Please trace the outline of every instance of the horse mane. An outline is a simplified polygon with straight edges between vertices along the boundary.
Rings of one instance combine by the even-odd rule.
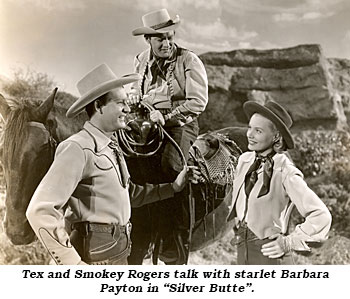
[[[8,114],[6,123],[4,127],[3,136],[3,155],[7,157],[7,161],[11,164],[16,154],[26,140],[27,135],[26,124],[31,118],[31,111],[36,107],[40,105],[40,101],[28,100],[17,100],[11,99],[11,109]]]
[[[11,103],[9,103],[11,110],[9,111],[3,133],[3,155],[9,163],[13,162],[15,158],[18,158],[18,154],[24,143],[27,139],[27,129],[26,131],[27,122],[33,121],[33,110],[39,106],[43,102],[39,100],[25,99],[20,100],[16,99],[11,99]],[[69,119],[65,116],[67,109],[59,104],[55,103],[49,114],[52,115],[51,120],[54,120],[52,126],[54,138],[59,142],[81,129],[84,122],[87,119],[86,114],[82,113],[73,119]]]

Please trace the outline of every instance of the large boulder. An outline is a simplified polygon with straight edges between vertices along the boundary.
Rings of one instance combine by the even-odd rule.
[[[208,74],[209,84],[209,102],[206,110],[199,119],[200,125],[202,131],[212,130],[228,126],[245,125],[247,121],[242,109],[243,103],[249,100],[264,103],[268,100],[273,100],[284,106],[290,113],[294,121],[294,130],[323,128],[327,129],[346,128],[347,123],[343,107],[342,96],[334,86],[335,77],[331,71],[336,72],[335,68],[330,67],[329,61],[325,58],[319,45],[301,45],[292,48],[264,50],[245,49],[219,53],[211,52],[200,56],[205,65]]]
[[[348,123],[350,126],[350,60],[346,59],[330,58],[327,59],[328,63],[328,67],[331,77],[332,84],[337,93],[340,97],[341,102],[343,106],[345,114],[347,118]]]

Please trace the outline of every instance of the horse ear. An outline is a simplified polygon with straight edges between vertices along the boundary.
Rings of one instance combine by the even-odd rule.
[[[42,102],[40,106],[36,108],[34,114],[37,121],[41,122],[45,122],[46,119],[53,106],[55,98],[58,88],[56,87],[46,100]]]
[[[4,96],[0,94],[0,113],[4,120],[6,121],[8,114],[10,111],[11,110]]]

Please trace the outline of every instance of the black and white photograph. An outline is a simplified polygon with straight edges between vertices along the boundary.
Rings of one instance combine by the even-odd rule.
[[[139,0],[0,0],[0,265],[48,265],[55,270],[55,265],[103,265],[140,266],[165,269],[169,266],[208,266],[229,266],[264,265],[284,267],[299,265],[318,267],[307,275],[325,279],[327,266],[350,266],[350,2],[346,0]],[[169,287],[169,291],[182,292],[185,286]]]

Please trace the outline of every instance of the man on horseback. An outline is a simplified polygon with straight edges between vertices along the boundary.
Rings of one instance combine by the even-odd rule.
[[[208,81],[206,72],[203,64],[197,55],[190,51],[175,44],[175,30],[178,26],[180,21],[179,17],[171,19],[166,9],[161,9],[148,13],[142,17],[143,27],[133,30],[132,34],[136,36],[143,35],[149,48],[136,56],[134,62],[135,72],[140,74],[143,78],[138,82],[134,82],[129,96],[131,104],[136,104],[140,101],[151,106],[154,110],[150,112],[150,120],[163,126],[165,130],[178,146],[175,146],[167,137],[159,155],[160,165],[157,163],[159,170],[157,175],[165,182],[173,181],[183,167],[184,163],[188,160],[190,148],[198,136],[199,131],[197,117],[205,110],[208,100]],[[163,230],[162,236],[163,260],[168,263],[175,263],[180,264],[185,263],[188,252],[177,253],[183,258],[169,257],[173,254],[165,258],[165,250],[172,247],[183,248],[186,241],[186,222],[183,218],[181,205],[184,195],[178,194],[178,198],[174,198],[174,203],[162,208],[160,214],[165,223],[158,223],[158,227]],[[171,240],[183,240],[175,246]],[[173,237],[173,233],[181,228],[183,233],[178,233]],[[182,154],[178,152],[180,147]]]
[[[74,117],[85,109],[89,117],[82,130],[60,143],[57,149],[54,161],[47,173],[36,190],[28,207],[26,215],[34,231],[57,264],[76,264],[80,263],[99,264],[127,264],[127,258],[130,252],[130,201],[133,206],[137,206],[171,197],[184,187],[186,168],[181,172],[173,183],[141,186],[132,183],[121,151],[114,132],[126,128],[126,117],[130,110],[126,102],[127,98],[123,85],[138,81],[141,77],[137,74],[117,78],[111,70],[103,63],[91,71],[77,83],[77,87],[81,96],[70,108],[67,112],[67,117]],[[71,225],[67,228],[65,222],[66,218]]]
[[[175,30],[178,26],[180,21],[178,15],[173,21],[165,8],[147,14],[142,17],[143,26],[132,31],[133,36],[143,35],[150,48],[137,55],[134,62],[135,66],[135,72],[141,74],[142,80],[133,84],[130,96],[131,103],[136,103],[141,100],[147,102],[156,110],[151,112],[150,117],[152,121],[160,123],[180,147],[187,160],[190,147],[198,135],[198,123],[197,118],[204,110],[208,101],[208,82],[206,72],[203,64],[196,54],[175,44]],[[172,181],[182,169],[183,165],[179,154],[172,144],[168,143],[163,150],[161,163],[163,174]]]

